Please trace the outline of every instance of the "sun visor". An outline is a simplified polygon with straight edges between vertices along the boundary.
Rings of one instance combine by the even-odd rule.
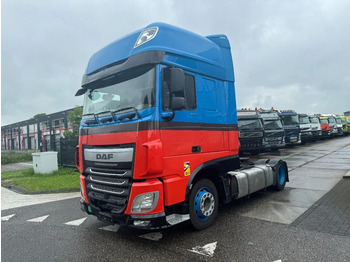
[[[98,81],[105,78],[118,74],[120,72],[131,69],[134,67],[137,67],[145,65],[158,64],[162,62],[165,52],[163,51],[146,51],[148,52],[143,52],[129,57],[129,58],[118,63],[98,70],[87,75],[85,74],[83,77],[81,86],[85,89],[90,88],[97,88],[93,85]],[[77,94],[83,91],[78,91]]]

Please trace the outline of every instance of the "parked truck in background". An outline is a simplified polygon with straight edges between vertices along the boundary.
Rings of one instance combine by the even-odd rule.
[[[344,115],[338,115],[338,116],[340,119],[342,126],[343,133],[344,135],[348,135],[349,131],[347,123],[347,121]]]
[[[238,124],[239,134],[239,141],[240,145],[239,152],[241,153],[245,153],[247,152],[252,154],[256,154],[260,152],[264,149],[264,130],[262,120],[259,111],[255,110],[243,109],[237,111]]]
[[[298,114],[300,124],[301,134],[301,140],[303,144],[309,141],[312,141],[314,137],[313,138],[312,127],[311,122],[309,116],[306,114]]]
[[[330,137],[333,137],[331,138],[338,136],[338,127],[335,116],[331,114],[326,114],[328,115],[323,115],[328,117],[328,120],[330,128]]]
[[[344,133],[342,119],[340,116],[335,116],[336,121],[337,125],[338,132],[338,136],[340,136],[344,135]]]
[[[300,128],[298,114],[293,110],[282,110],[278,112],[278,114],[282,121],[284,132],[285,130],[285,144],[288,145],[300,144],[301,143],[301,139],[300,134],[301,133]]]
[[[311,127],[312,136],[312,140],[315,141],[321,137],[322,135],[322,130],[319,117],[318,117],[314,115],[310,115],[308,116],[310,121]]]
[[[348,135],[350,132],[350,111],[346,111],[348,112],[344,112],[344,116],[346,120],[348,128]]]
[[[282,123],[277,111],[273,109],[269,110],[264,110],[262,109],[258,111],[260,111],[264,126],[265,134],[265,149],[270,149],[273,151],[277,151],[285,146],[285,131],[284,131]]]
[[[330,126],[329,121],[327,116],[325,116],[319,115],[320,123],[321,124],[322,138],[329,138],[331,133],[330,132]]]
[[[155,23],[115,41],[99,51],[91,57],[82,80],[82,87],[75,95],[84,95],[83,114],[80,130],[79,143],[76,154],[76,165],[80,172],[81,196],[81,210],[95,216],[100,220],[108,223],[147,229],[159,229],[190,220],[193,226],[200,230],[209,227],[217,217],[219,204],[224,205],[234,200],[270,186],[282,191],[288,178],[287,164],[281,160],[260,160],[254,164],[249,162],[241,163],[239,156],[239,143],[233,66],[229,41],[225,35],[215,35],[204,37],[173,26],[161,23]],[[283,128],[276,112],[274,117],[270,114],[265,121],[274,145],[283,144]]]

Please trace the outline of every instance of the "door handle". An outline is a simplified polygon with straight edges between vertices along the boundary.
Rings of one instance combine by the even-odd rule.
[[[201,146],[192,146],[192,153],[197,153],[201,152]]]

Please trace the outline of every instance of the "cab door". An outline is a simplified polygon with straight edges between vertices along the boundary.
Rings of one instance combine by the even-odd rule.
[[[183,91],[176,91],[172,90],[168,74],[171,74],[165,67],[162,71],[161,98],[160,115],[161,119],[160,124],[160,132],[163,148],[163,153],[164,157],[174,157],[185,156],[188,158],[194,157],[199,158],[202,148],[201,127],[199,113],[197,106],[196,81],[195,75],[187,73],[184,74],[184,87]],[[184,108],[175,111],[171,110],[172,102],[178,98],[183,98],[185,103]]]
[[[202,163],[202,147],[201,124],[199,121],[199,112],[197,107],[196,76],[189,73],[183,74],[182,88],[177,89],[172,86],[168,74],[170,74],[168,69],[164,68],[162,71],[160,109],[160,120],[159,125],[163,154],[163,171],[164,199],[165,206],[172,205],[184,201],[185,197],[188,180],[195,169],[199,167]],[[176,74],[172,74],[174,79]],[[176,105],[176,101],[181,103]]]

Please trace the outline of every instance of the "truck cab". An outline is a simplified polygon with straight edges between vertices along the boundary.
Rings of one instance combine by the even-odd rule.
[[[277,111],[272,109],[270,110],[265,110],[261,109],[260,112],[263,122],[265,133],[265,149],[270,149],[273,151],[277,151],[281,148],[285,147],[285,133],[281,119],[279,116]]]
[[[331,134],[330,126],[329,121],[327,116],[321,116],[323,115],[319,116],[321,127],[322,134],[322,138],[329,138]]]
[[[320,138],[322,134],[320,121],[318,117],[314,115],[310,115],[308,116],[310,121],[311,127],[312,136],[312,140],[315,141]]]
[[[327,115],[330,128],[330,137],[332,138],[338,136],[338,127],[335,116],[333,115]]]
[[[339,115],[338,117],[340,118],[342,125],[343,133],[344,135],[348,135],[349,131],[348,124],[347,125],[347,120],[344,115]]]
[[[311,141],[313,138],[312,130],[311,126],[311,122],[308,115],[306,114],[299,114],[300,127],[301,131],[301,139],[302,143],[306,143],[307,141]]]
[[[285,133],[285,144],[288,145],[301,144],[300,129],[298,114],[293,110],[282,110],[278,112],[278,114],[281,119]]]
[[[264,130],[262,120],[259,111],[255,110],[246,110],[242,109],[237,111],[238,122],[240,147],[239,152],[242,153],[248,152],[252,154],[256,154],[260,152],[264,149]]]
[[[336,121],[338,133],[338,136],[340,136],[344,135],[344,133],[342,119],[340,116],[337,116],[335,117]]]
[[[233,200],[270,186],[274,186],[281,191],[288,180],[288,171],[286,163],[281,160],[263,160],[256,169],[251,163],[245,169],[245,173],[240,172],[239,143],[233,66],[229,41],[225,35],[214,35],[205,37],[177,27],[162,23],[154,23],[146,27],[118,39],[94,54],[90,59],[82,80],[82,84],[76,95],[84,95],[83,116],[80,127],[79,144],[76,153],[76,165],[80,172],[81,197],[80,204],[83,211],[107,223],[146,229],[158,229],[174,225],[189,220],[196,229],[204,229],[213,224],[217,216],[219,204],[227,204]],[[247,184],[253,185],[247,188]]]

